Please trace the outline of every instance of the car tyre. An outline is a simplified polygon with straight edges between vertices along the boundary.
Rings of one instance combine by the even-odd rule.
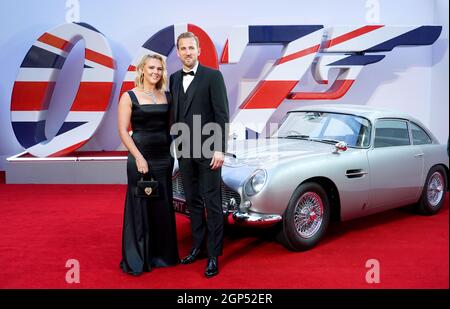
[[[293,193],[283,217],[282,226],[277,239],[288,249],[294,251],[302,251],[307,250],[313,247],[319,242],[326,232],[330,219],[330,204],[325,190],[317,183],[310,182],[300,185]]]
[[[428,173],[423,189],[421,197],[416,207],[417,211],[421,214],[426,215],[432,215],[436,213],[441,209],[444,202],[447,188],[447,184],[446,173],[443,167],[438,165],[432,167]]]

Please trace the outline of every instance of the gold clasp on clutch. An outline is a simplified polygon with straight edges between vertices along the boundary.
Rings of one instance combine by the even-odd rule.
[[[146,187],[144,190],[144,191],[147,195],[151,195],[152,191],[152,188],[150,187]]]

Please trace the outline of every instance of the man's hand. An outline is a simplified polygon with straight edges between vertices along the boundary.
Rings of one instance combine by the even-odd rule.
[[[210,164],[212,170],[214,170],[221,167],[223,165],[224,159],[224,153],[217,151],[215,151],[213,155],[213,157]]]

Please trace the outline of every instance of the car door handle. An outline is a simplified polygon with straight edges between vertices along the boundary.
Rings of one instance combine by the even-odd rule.
[[[365,171],[362,169],[353,169],[351,170],[347,170],[345,176],[346,174],[346,177],[351,179],[352,178],[358,178],[362,177],[367,174],[369,173]]]
[[[417,153],[419,154],[415,154],[414,157],[421,157],[425,154],[423,153]]]

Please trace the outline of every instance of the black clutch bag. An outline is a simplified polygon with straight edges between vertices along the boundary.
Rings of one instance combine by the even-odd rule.
[[[144,179],[143,175],[140,180],[138,180],[135,194],[137,197],[146,198],[154,198],[159,197],[159,185],[158,181],[154,180],[153,177],[149,180],[144,180]]]

